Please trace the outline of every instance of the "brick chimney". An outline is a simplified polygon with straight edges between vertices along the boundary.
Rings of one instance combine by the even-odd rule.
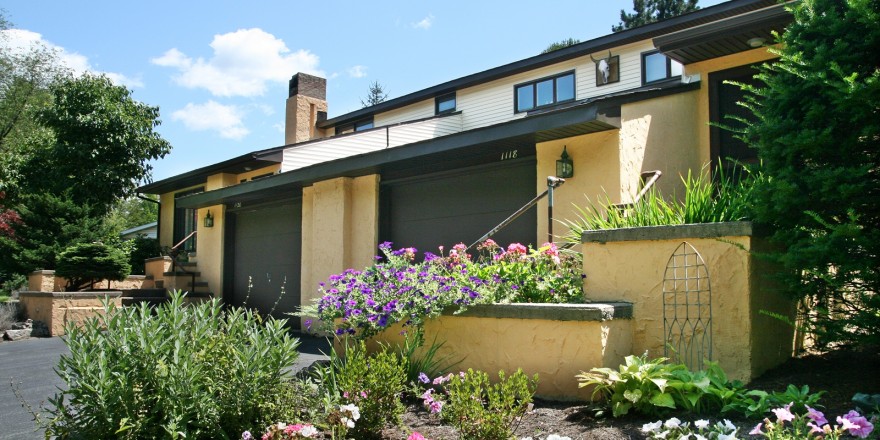
[[[317,123],[326,119],[327,115],[326,88],[326,79],[302,73],[296,73],[289,82],[289,96],[286,103],[285,144],[291,144],[305,141],[316,138],[323,137],[323,131],[316,127]]]

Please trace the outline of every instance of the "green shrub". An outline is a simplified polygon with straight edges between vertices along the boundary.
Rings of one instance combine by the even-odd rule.
[[[369,438],[377,435],[386,424],[399,424],[405,409],[401,401],[406,381],[406,366],[393,351],[385,347],[373,354],[368,354],[364,341],[347,346],[344,362],[341,363],[341,370],[336,372],[336,383],[342,394],[342,400],[356,406],[360,409],[361,418],[356,424],[353,431],[359,438]]]
[[[125,279],[131,271],[131,267],[128,262],[128,257],[124,252],[101,243],[82,243],[68,247],[57,256],[56,275],[63,277],[68,280],[66,288],[67,291],[78,291],[101,280],[115,280],[120,281]]]
[[[461,438],[477,440],[506,440],[512,437],[521,418],[528,409],[537,386],[538,376],[529,379],[521,369],[508,377],[500,370],[498,383],[491,384],[486,373],[469,369],[462,375],[452,375],[447,386],[448,400],[441,412],[442,418],[458,428]]]
[[[140,235],[131,240],[131,244],[132,248],[129,255],[129,263],[132,269],[131,273],[135,275],[145,275],[145,260],[149,258],[157,257],[161,255],[161,248],[156,238],[151,238]]]
[[[256,426],[266,426],[276,420],[292,420],[296,409],[284,402],[289,373],[284,370],[296,361],[298,341],[290,337],[282,322],[270,318],[265,321],[253,312],[235,307],[224,311],[217,300],[186,306],[180,293],[174,293],[170,302],[152,309],[146,305],[121,309],[107,305],[104,316],[86,320],[82,327],[67,325],[65,340],[71,354],[62,355],[56,370],[65,383],[65,389],[49,400],[51,417],[46,434],[63,438],[115,438],[124,439],[147,438],[238,438],[243,430]]]

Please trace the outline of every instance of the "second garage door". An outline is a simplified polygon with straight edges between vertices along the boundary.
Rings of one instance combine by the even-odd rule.
[[[438,246],[444,246],[447,251],[454,245],[462,242],[469,245],[525,204],[535,196],[536,162],[534,158],[478,166],[384,183],[380,197],[382,225],[380,235],[381,241],[391,241],[395,247],[414,247],[421,251],[438,252]],[[532,208],[495,236],[494,240],[504,246],[512,242],[536,244],[536,210]]]

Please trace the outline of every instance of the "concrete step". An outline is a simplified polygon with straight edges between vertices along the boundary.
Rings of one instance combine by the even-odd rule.
[[[144,298],[165,297],[165,289],[161,288],[144,288],[140,289],[136,289],[128,290],[124,293],[125,297],[138,298]]]
[[[178,269],[178,270],[171,272],[163,272],[163,276],[167,277],[176,276],[187,276],[191,277],[193,275],[197,276],[196,277],[200,276],[200,272],[198,271],[186,271]]]

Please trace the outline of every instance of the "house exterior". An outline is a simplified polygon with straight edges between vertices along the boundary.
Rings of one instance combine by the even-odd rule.
[[[631,202],[641,188],[644,171],[659,170],[667,177],[656,182],[664,193],[684,190],[677,175],[731,158],[746,162],[756,158],[753,150],[711,124],[739,111],[740,91],[725,80],[751,81],[752,65],[774,58],[764,45],[792,19],[788,12],[773,0],[734,0],[667,20],[609,35],[449,81],[340,116],[327,118],[326,79],[299,73],[292,77],[287,102],[285,145],[244,155],[140,187],[140,193],[160,195],[160,245],[171,247],[193,231],[199,232],[183,246],[194,254],[198,272],[213,294],[232,304],[248,303],[266,311],[287,312],[318,297],[318,283],[347,268],[370,265],[381,241],[436,252],[437,247],[473,242],[546,188],[548,176],[556,175],[556,162],[564,151],[573,159],[574,175],[555,191],[554,219],[574,218],[573,202],[583,206],[586,198]],[[544,243],[549,233],[546,199],[495,236],[496,242]],[[565,233],[557,223],[552,231],[557,235]]]

